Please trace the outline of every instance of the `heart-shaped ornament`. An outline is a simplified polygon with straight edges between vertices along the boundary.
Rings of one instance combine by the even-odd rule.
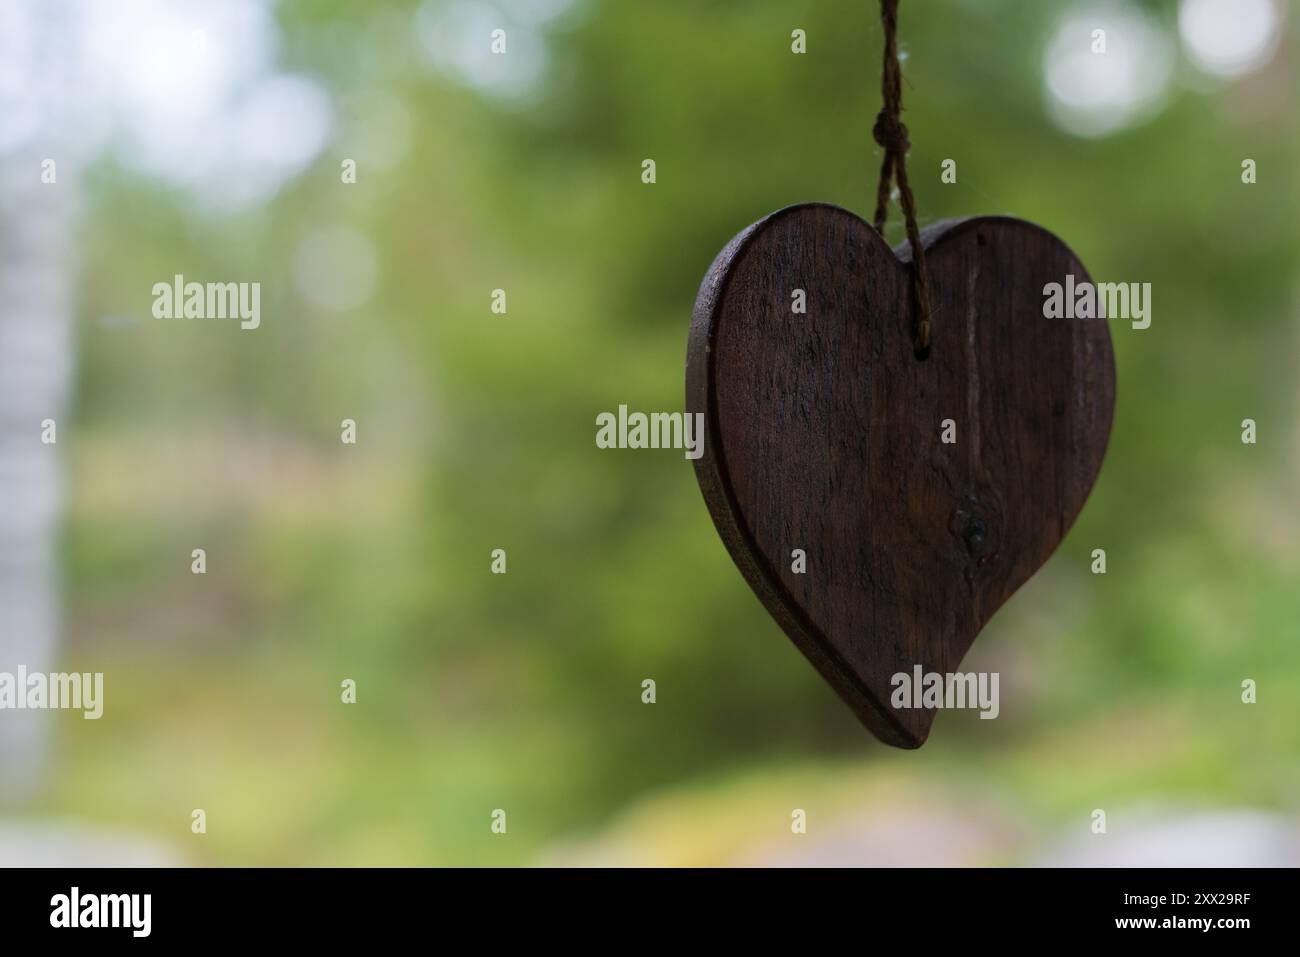
[[[835,205],[809,204],[781,209],[741,232],[721,252],[705,277],[695,305],[687,356],[687,411],[705,413],[704,453],[696,462],[697,476],[718,531],[747,581],[782,628],[875,735],[888,744],[913,749],[927,740],[935,708],[893,706],[900,675],[953,673],[987,619],[1051,556],[1080,511],[1101,468],[1116,400],[1114,362],[1106,319],[1045,318],[1043,293],[1048,283],[1090,283],[1083,265],[1063,242],[1037,225],[1001,216],[938,223],[923,232],[932,308],[931,348],[923,359],[913,352],[914,309],[908,248],[891,249],[866,221]]]

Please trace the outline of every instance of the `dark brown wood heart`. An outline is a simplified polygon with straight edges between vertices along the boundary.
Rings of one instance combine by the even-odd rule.
[[[1107,320],[1044,318],[1044,285],[1091,280],[1065,243],[1037,225],[1001,216],[938,223],[923,232],[933,309],[932,349],[924,360],[914,356],[910,253],[905,245],[894,252],[867,222],[839,207],[810,203],[777,211],[740,233],[721,251],[704,280],[694,310],[687,357],[687,410],[705,413],[704,453],[696,462],[697,477],[719,533],[742,573],[777,622],[875,735],[890,745],[918,748],[928,736],[935,709],[891,707],[892,676],[914,671],[953,673],[987,619],[1051,556],[1081,510],[1101,466],[1113,417],[1116,381]],[[946,419],[954,420],[956,443],[942,442]],[[806,552],[806,572],[793,571],[795,549]],[[806,315],[793,312],[798,289],[806,296]]]

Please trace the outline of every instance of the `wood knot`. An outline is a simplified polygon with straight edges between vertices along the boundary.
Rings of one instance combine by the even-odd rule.
[[[975,496],[969,496],[953,510],[948,529],[962,544],[966,552],[978,562],[991,556],[995,551],[995,521],[991,514]]]
[[[984,519],[978,515],[969,515],[966,519],[962,532],[962,537],[970,554],[976,555],[982,552],[987,543],[988,526]]]

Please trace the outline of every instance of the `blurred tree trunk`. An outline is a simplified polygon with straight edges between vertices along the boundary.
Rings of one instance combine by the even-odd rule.
[[[60,137],[47,127],[60,87],[66,92],[66,57],[53,52],[67,45],[66,24],[60,24],[51,5],[33,23],[25,41],[37,48],[22,59],[38,66],[23,93],[35,103],[44,122],[0,155],[0,671],[48,671],[56,665],[59,633],[57,546],[62,494],[60,454],[72,432],[64,418],[70,384],[75,275],[74,233],[78,204],[77,179],[70,156],[59,154]],[[55,715],[48,711],[0,711],[0,800],[19,800],[37,793],[42,785]],[[57,421],[57,444],[42,443],[42,421]],[[56,160],[56,182],[42,183],[42,161]],[[14,38],[0,43],[0,57],[9,54]]]

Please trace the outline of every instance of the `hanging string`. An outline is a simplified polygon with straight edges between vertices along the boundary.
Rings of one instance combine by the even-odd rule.
[[[913,287],[917,309],[917,321],[913,330],[915,354],[921,359],[929,352],[931,331],[931,310],[924,254],[916,219],[915,201],[907,179],[906,155],[910,146],[907,129],[900,119],[902,108],[902,79],[896,41],[898,0],[881,0],[881,16],[885,41],[882,74],[882,93],[883,105],[876,118],[873,128],[874,140],[885,150],[878,182],[874,220],[875,229],[883,236],[892,179],[897,182],[912,258]]]

